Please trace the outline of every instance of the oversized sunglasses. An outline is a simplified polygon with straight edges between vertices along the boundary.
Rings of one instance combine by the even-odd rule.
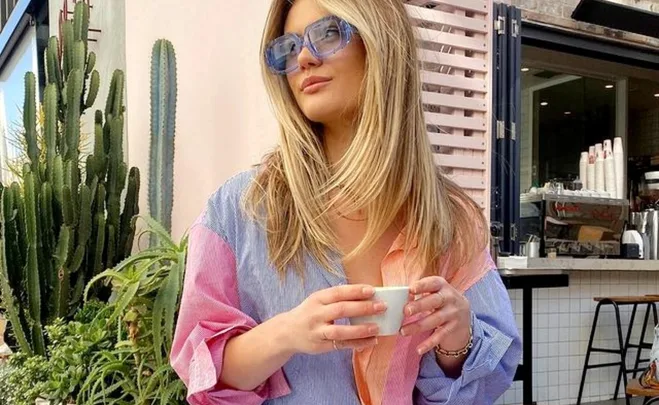
[[[357,32],[355,28],[347,22],[335,16],[328,16],[311,24],[306,28],[303,36],[292,33],[286,34],[271,41],[267,46],[265,52],[265,59],[268,67],[275,74],[284,75],[293,72],[299,68],[298,57],[305,46],[317,60],[323,60],[343,49],[350,43],[353,35]]]

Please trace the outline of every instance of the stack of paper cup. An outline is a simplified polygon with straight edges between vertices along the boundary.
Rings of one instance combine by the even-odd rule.
[[[606,190],[605,184],[604,161],[603,147],[601,143],[597,143],[595,146],[596,153],[595,170],[595,185],[594,190],[598,192],[605,192]]]
[[[608,139],[604,141],[603,149],[604,157],[604,166],[605,188],[611,198],[617,198],[615,165],[614,160],[612,148],[611,140]]]
[[[581,155],[579,163],[579,180],[581,181],[583,190],[584,189],[588,189],[587,180],[587,173],[589,157],[588,156],[588,152],[586,151],[587,152],[582,152]]]
[[[616,137],[613,144],[613,155],[615,167],[616,185],[617,198],[621,199],[625,198],[624,193],[624,183],[625,185],[624,174],[625,172],[624,167],[625,163],[624,158],[624,153],[622,141],[622,138]]]
[[[595,190],[595,164],[596,160],[595,147],[590,145],[588,154],[589,160],[587,169],[587,173],[586,190]]]

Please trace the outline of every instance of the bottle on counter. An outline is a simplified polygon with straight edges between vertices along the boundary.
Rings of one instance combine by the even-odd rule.
[[[635,224],[629,224],[627,228],[624,232],[622,238],[622,247],[621,252],[623,257],[629,259],[644,259],[644,252],[643,239],[640,234],[637,230]]]

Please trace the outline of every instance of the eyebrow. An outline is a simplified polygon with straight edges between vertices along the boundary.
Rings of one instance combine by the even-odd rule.
[[[303,30],[287,30],[285,26],[284,27],[283,33],[284,35],[289,34],[296,34],[301,36],[304,35],[304,31],[306,30],[306,26],[301,29]]]
[[[302,36],[305,32],[307,28],[311,25],[324,19],[331,16],[331,14],[327,14],[327,15],[319,17],[310,22],[303,27],[301,31],[293,30],[286,30],[286,25],[284,21],[283,35],[284,33],[284,35],[293,33]]]

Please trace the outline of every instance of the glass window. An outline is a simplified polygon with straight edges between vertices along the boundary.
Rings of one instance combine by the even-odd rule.
[[[3,183],[11,182],[14,178],[8,168],[7,162],[20,156],[21,150],[16,143],[20,141],[23,126],[22,113],[25,94],[24,85],[25,72],[32,71],[38,78],[37,47],[35,27],[27,27],[11,56],[0,70],[0,147],[2,174]],[[40,98],[37,93],[37,101]]]

